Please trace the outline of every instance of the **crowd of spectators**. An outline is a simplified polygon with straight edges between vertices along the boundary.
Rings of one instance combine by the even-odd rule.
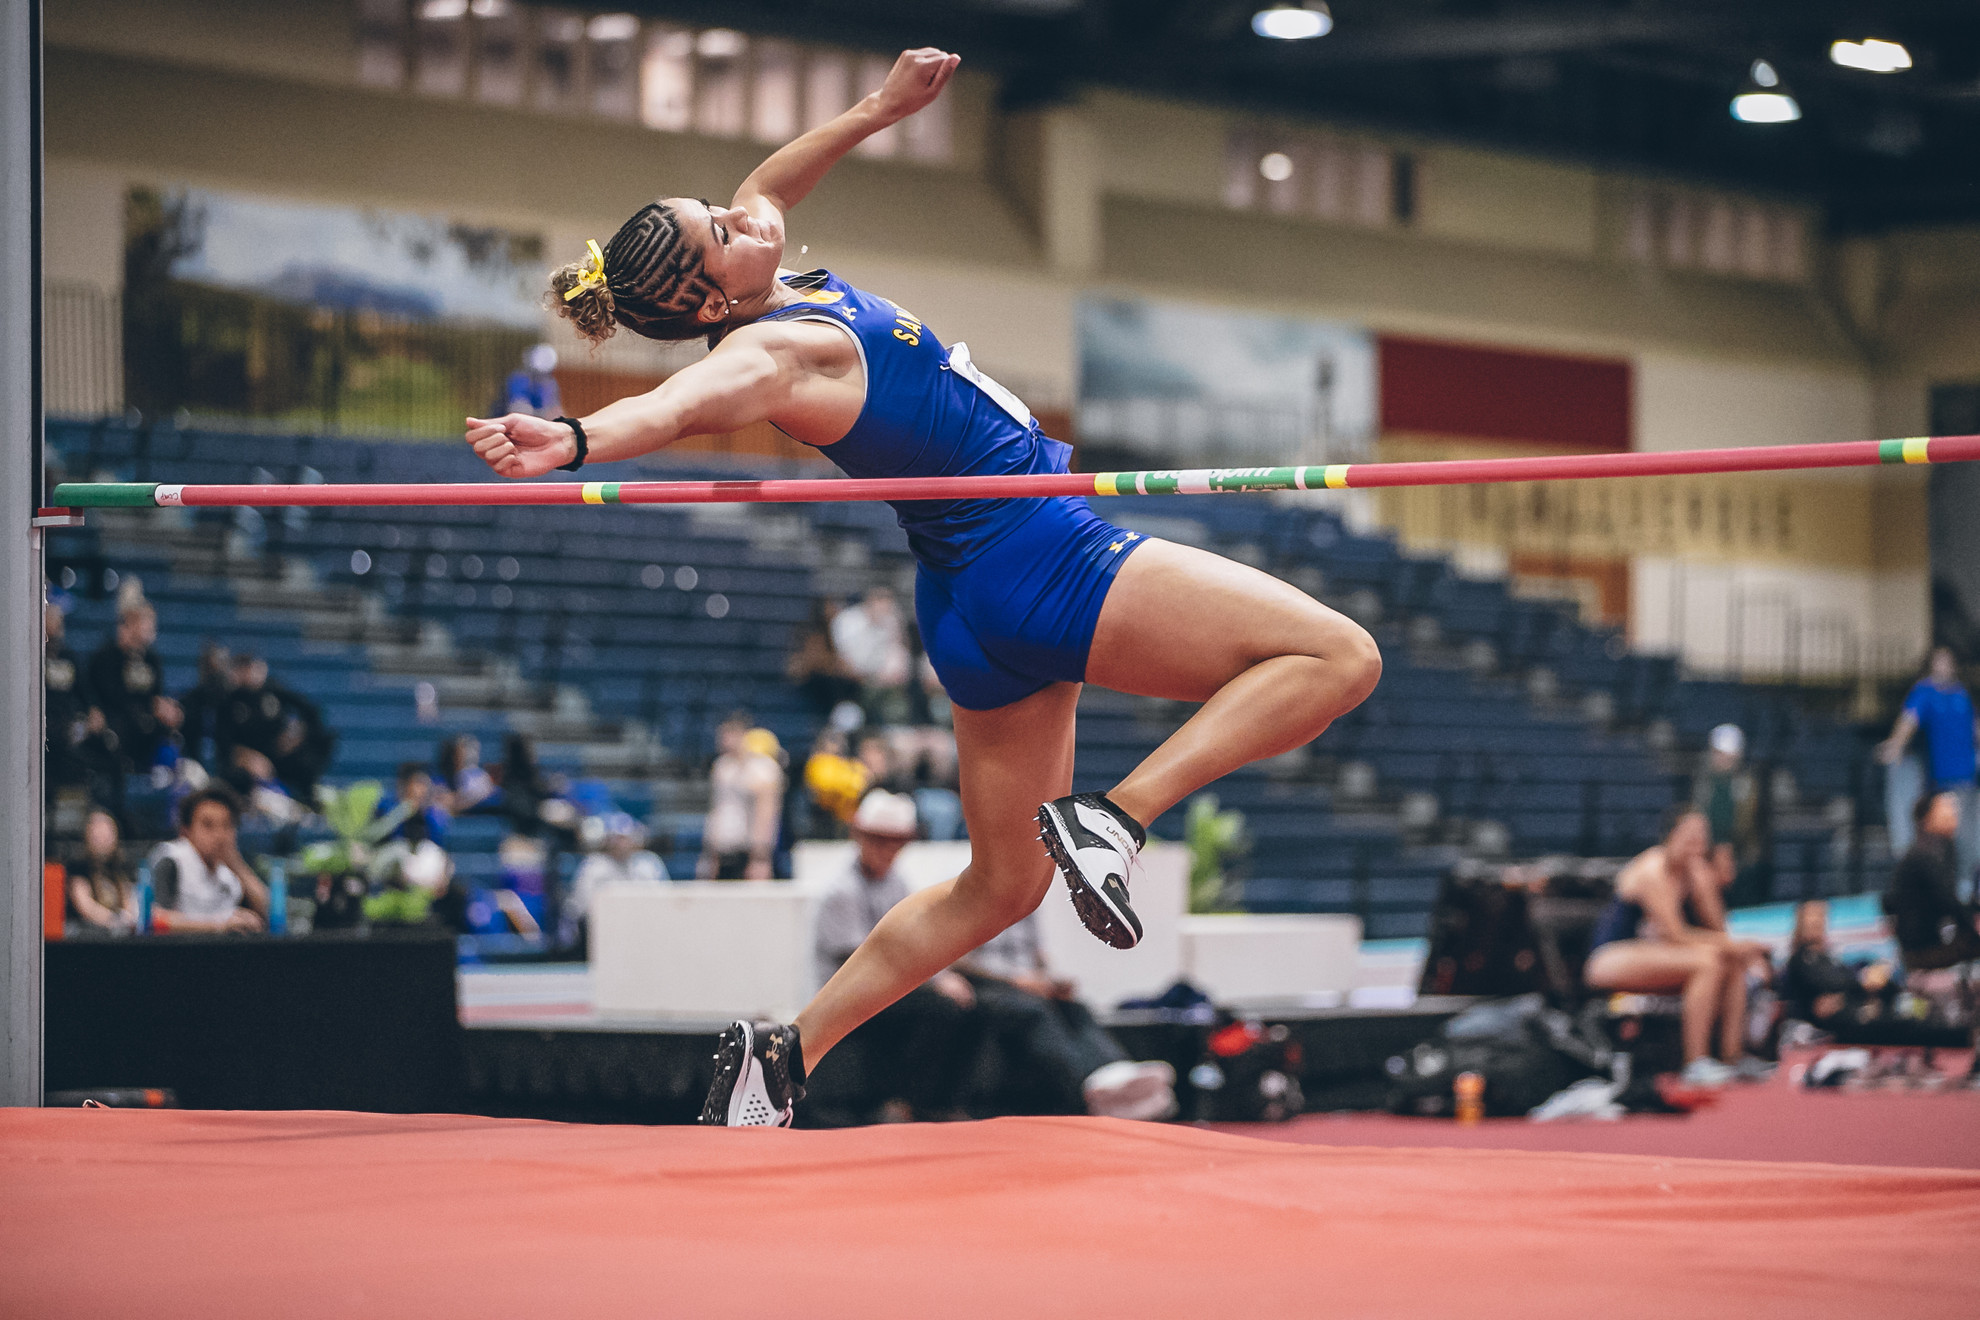
[[[165,691],[163,666],[155,649],[158,621],[153,606],[134,590],[121,598],[114,632],[84,661],[67,645],[65,617],[58,604],[44,609],[44,685],[47,707],[46,785],[50,803],[64,790],[78,790],[125,826],[128,784],[134,774],[176,787],[178,797],[214,782],[226,783],[253,810],[287,823],[303,817],[315,800],[315,789],[334,752],[335,738],[314,701],[272,680],[264,660],[210,643],[202,652],[197,682],[176,698]]]
[[[960,839],[964,833],[950,705],[893,590],[877,584],[852,605],[828,597],[815,602],[810,621],[799,633],[786,665],[786,675],[824,725],[815,738],[800,775],[794,817],[799,837],[842,837],[854,812],[869,790],[880,788],[914,798],[925,839]]]

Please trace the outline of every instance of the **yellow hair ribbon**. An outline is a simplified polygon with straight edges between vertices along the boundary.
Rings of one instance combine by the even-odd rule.
[[[563,294],[564,301],[569,302],[591,289],[604,287],[607,282],[602,251],[595,239],[587,241],[589,265],[578,274],[576,283]]]

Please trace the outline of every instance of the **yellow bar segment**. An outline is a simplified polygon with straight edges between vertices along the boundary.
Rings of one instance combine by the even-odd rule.
[[[1324,472],[1324,479],[1326,487],[1330,489],[1343,489],[1348,487],[1348,474],[1350,465],[1344,464],[1326,465]]]
[[[1903,440],[1903,459],[1906,464],[1924,464],[1930,462],[1928,454],[1929,437],[1912,437]]]
[[[603,491],[605,483],[601,482],[587,482],[582,484],[581,497],[584,503],[598,505],[605,503]]]
[[[1097,473],[1094,479],[1095,491],[1096,495],[1105,496],[1113,496],[1118,494],[1117,483],[1117,473]]]

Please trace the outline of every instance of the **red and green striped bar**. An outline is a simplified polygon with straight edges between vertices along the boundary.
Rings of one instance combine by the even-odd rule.
[[[1980,435],[1742,448],[1335,465],[915,478],[804,478],[755,481],[501,482],[438,484],[188,485],[161,483],[64,483],[54,488],[52,504],[70,508],[165,507],[403,506],[766,503],[1191,494],[1457,485],[1651,476],[1720,474],[1980,460]]]

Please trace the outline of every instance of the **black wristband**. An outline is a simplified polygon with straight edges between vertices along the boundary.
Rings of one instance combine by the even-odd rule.
[[[588,453],[588,440],[581,422],[574,418],[561,416],[553,419],[555,423],[568,425],[574,433],[576,449],[575,456],[571,462],[559,466],[558,470],[576,471],[584,466]]]

